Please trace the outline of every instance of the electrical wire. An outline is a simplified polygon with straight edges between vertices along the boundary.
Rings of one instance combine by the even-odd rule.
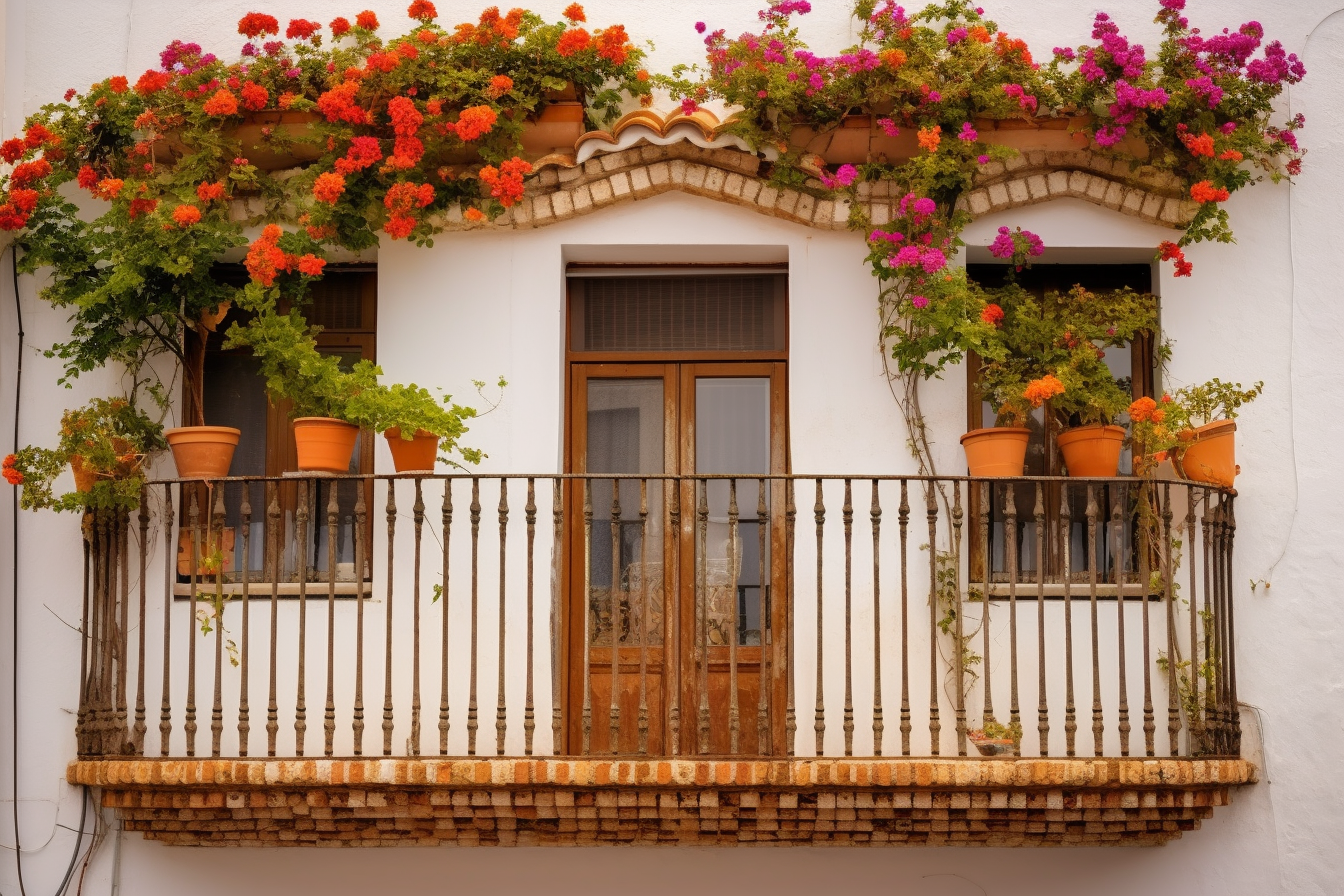
[[[18,631],[19,548],[18,527],[19,516],[18,489],[11,489],[12,527],[12,673],[11,677],[12,709],[11,729],[12,739],[11,765],[14,792],[13,815],[16,868],[20,893],[26,896],[23,875],[19,816],[18,731],[19,712],[18,665],[19,638]],[[13,447],[16,452],[19,446],[19,437],[22,373],[25,336],[19,292],[19,276],[17,266],[18,243],[11,243],[11,263],[17,337],[14,420],[13,425]]]

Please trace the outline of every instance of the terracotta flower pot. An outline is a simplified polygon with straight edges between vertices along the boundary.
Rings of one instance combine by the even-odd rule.
[[[1125,430],[1121,426],[1096,424],[1068,429],[1057,436],[1056,442],[1064,456],[1068,475],[1076,477],[1112,477],[1117,475],[1119,460],[1125,437]]]
[[[1235,440],[1236,422],[1231,420],[1219,420],[1179,434],[1180,439],[1185,443],[1181,459],[1181,465],[1186,478],[1227,488],[1232,488],[1238,468],[1235,462]]]
[[[293,420],[297,457],[297,464],[300,471],[347,473],[359,431],[357,426],[334,418],[324,417],[300,417]]]
[[[982,756],[993,756],[1014,754],[1015,742],[1012,738],[978,738],[970,735],[971,742]]]
[[[287,142],[317,136],[316,124],[323,119],[317,112],[269,110],[245,113],[239,122],[226,129],[225,135],[240,142],[242,156],[261,171],[276,171],[296,167],[316,160],[324,154],[322,144],[303,142]],[[191,151],[182,141],[180,131],[171,131],[165,135],[165,149],[175,158],[181,158]]]
[[[1030,432],[1026,427],[992,427],[973,430],[963,435],[960,440],[966,455],[970,475],[974,477],[1014,477],[1023,475],[1025,459]]]
[[[401,430],[397,427],[392,427],[383,432],[392,454],[395,469],[397,473],[416,472],[433,472],[435,464],[439,441],[438,436],[423,430],[417,430],[413,439],[407,440],[401,437]]]
[[[172,452],[179,477],[186,479],[217,479],[228,475],[232,457],[241,435],[240,430],[231,427],[215,426],[193,426],[167,430],[164,435]]]
[[[89,467],[82,455],[71,455],[69,462],[74,477],[76,490],[82,492],[89,492],[101,478],[121,479],[128,478],[141,470],[144,458],[135,454],[132,444],[124,439],[115,436],[112,440],[112,447],[120,457],[115,469],[109,473],[102,473]]]

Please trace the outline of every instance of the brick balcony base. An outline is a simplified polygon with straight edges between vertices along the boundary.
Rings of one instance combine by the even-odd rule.
[[[1229,787],[1255,782],[1255,767],[1244,760],[1152,759],[796,759],[773,761],[511,759],[377,760],[110,760],[73,762],[67,780],[101,788],[103,805],[117,809],[127,827],[151,839],[186,845],[396,846],[409,845],[689,845],[790,844],[1043,846],[1156,845],[1178,837],[1229,801]]]

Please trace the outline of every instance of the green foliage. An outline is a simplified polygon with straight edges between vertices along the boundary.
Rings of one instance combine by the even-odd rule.
[[[1216,378],[1203,383],[1178,389],[1173,396],[1174,401],[1183,408],[1192,428],[1219,420],[1235,419],[1239,408],[1252,401],[1262,393],[1264,385],[1263,381],[1257,381],[1248,389],[1243,389],[1241,383],[1226,383]]]
[[[1031,407],[1041,406],[1039,380],[1053,376],[1063,390],[1047,396],[1051,410],[1064,426],[1111,422],[1129,407],[1131,395],[1128,377],[1115,377],[1104,361],[1107,347],[1119,347],[1157,329],[1157,297],[1127,289],[1095,294],[1077,285],[1065,293],[1051,291],[1041,301],[1022,289],[1011,284],[995,293],[1004,316],[993,340],[981,354],[980,385],[984,398],[999,410],[1001,420],[1021,425]]]
[[[451,395],[438,400],[426,389],[413,384],[380,384],[381,367],[362,359],[345,369],[337,356],[318,351],[315,337],[318,328],[309,326],[297,308],[284,315],[276,310],[281,288],[266,289],[253,282],[242,292],[241,307],[254,314],[245,324],[235,322],[226,335],[226,348],[249,348],[257,359],[271,399],[291,401],[291,417],[330,417],[379,431],[400,426],[404,438],[411,438],[418,429],[439,435],[444,455],[456,449],[468,463],[478,463],[483,456],[479,450],[458,446],[458,441],[468,430],[464,422],[478,415],[475,409],[451,403]],[[507,385],[502,377],[497,383],[500,389]],[[477,382],[478,391],[485,385]]]
[[[57,511],[130,510],[137,508],[144,480],[143,465],[148,455],[166,447],[161,426],[123,398],[95,398],[83,407],[65,412],[62,418],[57,448],[52,449],[29,446],[20,449],[5,466],[18,472],[21,487],[20,506],[24,509],[52,509]],[[80,466],[94,482],[89,490],[55,494],[54,482],[69,466]]]

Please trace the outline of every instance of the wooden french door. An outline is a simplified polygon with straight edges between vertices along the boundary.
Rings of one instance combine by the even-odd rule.
[[[570,482],[568,497],[565,700],[568,753],[763,755],[782,752],[787,668],[783,481],[766,477],[785,473],[785,364],[754,362],[571,364],[569,401],[570,467],[587,478]],[[672,478],[696,473],[731,476],[705,480]]]

